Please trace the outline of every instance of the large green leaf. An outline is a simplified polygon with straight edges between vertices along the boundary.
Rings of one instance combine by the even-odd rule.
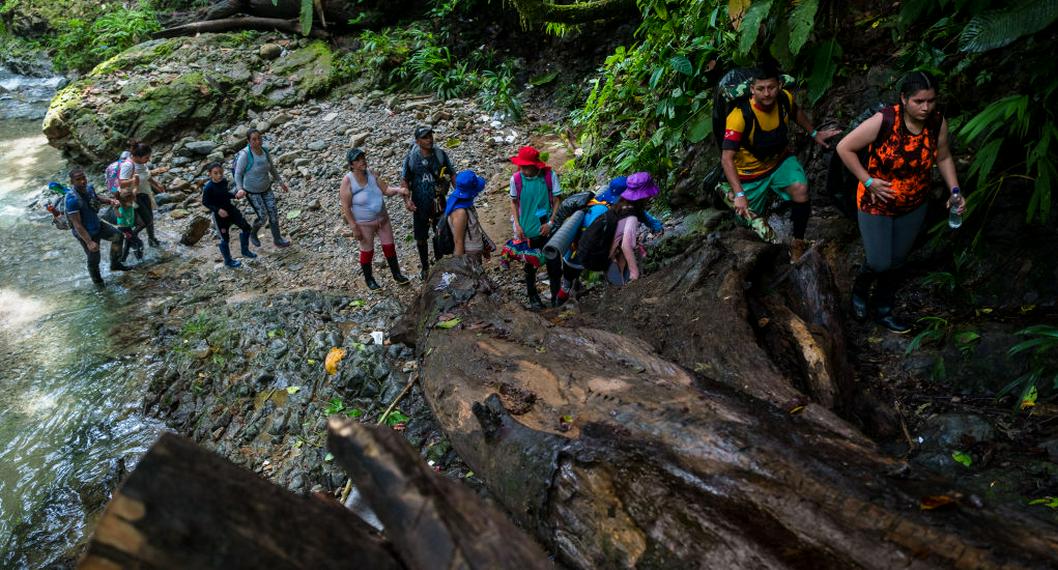
[[[980,53],[1008,45],[1020,38],[1041,31],[1049,26],[1058,19],[1058,0],[1023,0],[1015,5],[1001,10],[991,10],[975,16],[967,23],[959,37],[959,49],[964,52]]]
[[[761,25],[770,12],[773,2],[772,0],[766,0],[764,1],[754,1],[745,15],[741,23],[741,34],[739,42],[739,53],[744,56],[748,55],[756,41],[760,31]]]
[[[817,13],[819,0],[803,0],[793,10],[789,18],[790,30],[789,48],[792,55],[797,55],[808,39],[814,26],[816,13]]]
[[[838,66],[838,62],[842,55],[842,49],[836,39],[831,39],[817,45],[814,49],[810,73],[808,79],[808,95],[812,104],[817,102],[831,85]]]
[[[673,69],[682,74],[688,76],[693,75],[693,66],[690,60],[685,55],[677,55],[670,58],[669,62]]]
[[[313,21],[313,11],[314,5],[313,0],[301,0],[301,4],[299,18],[301,33],[304,36],[308,36],[311,30]]]
[[[691,120],[687,129],[687,137],[688,141],[695,144],[702,141],[712,133],[712,128],[711,113],[703,108]]]

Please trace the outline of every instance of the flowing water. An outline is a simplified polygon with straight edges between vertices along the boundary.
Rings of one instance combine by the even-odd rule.
[[[66,165],[58,151],[47,146],[39,121],[60,79],[19,77],[0,68],[0,371],[0,568],[42,568],[68,561],[69,552],[91,531],[92,519],[125,468],[131,468],[163,428],[138,414],[145,372],[120,339],[131,324],[136,295],[113,284],[99,291],[90,283],[83,252],[69,231],[54,230],[48,213],[34,204],[48,180],[65,181],[60,173]],[[104,278],[108,278],[104,253]]]

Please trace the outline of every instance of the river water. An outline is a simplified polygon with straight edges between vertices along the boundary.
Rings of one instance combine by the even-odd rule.
[[[111,283],[105,290],[96,290],[89,279],[82,250],[70,233],[53,229],[49,214],[39,207],[30,207],[49,180],[66,181],[61,173],[67,166],[58,151],[47,146],[39,122],[60,79],[19,77],[0,68],[0,372],[0,568],[43,568],[66,562],[70,551],[91,531],[94,514],[126,467],[130,469],[163,429],[159,423],[144,419],[138,412],[148,374],[121,340],[138,301],[137,295],[114,284],[107,272],[104,252],[104,277]],[[98,185],[102,170],[88,175]]]

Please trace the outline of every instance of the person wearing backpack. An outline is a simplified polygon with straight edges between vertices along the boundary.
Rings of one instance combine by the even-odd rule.
[[[111,271],[125,271],[129,268],[122,264],[123,234],[109,223],[100,219],[98,215],[98,202],[105,202],[115,207],[119,205],[118,201],[110,197],[98,197],[92,186],[88,184],[84,169],[76,168],[69,173],[71,187],[65,194],[64,212],[72,233],[82,247],[87,257],[87,268],[92,281],[98,286],[102,286],[104,282],[99,269],[100,259],[99,242],[103,240],[110,241],[109,265]]]
[[[420,126],[414,130],[414,142],[405,157],[401,169],[401,186],[409,192],[405,196],[405,206],[413,215],[413,231],[421,266],[420,276],[425,282],[429,269],[429,250],[430,228],[435,228],[443,210],[451,180],[455,172],[454,167],[445,151],[435,147],[432,127]],[[435,258],[440,258],[440,254],[435,251]]]
[[[453,191],[447,196],[444,218],[452,233],[453,243],[453,254],[458,256],[467,255],[478,261],[483,257],[487,259],[496,247],[485,233],[479,221],[477,212],[474,206],[474,199],[486,187],[486,181],[471,170],[464,170],[456,175]]]
[[[652,199],[659,194],[659,189],[648,172],[640,172],[612,181],[608,189],[599,195],[612,202],[592,201],[586,213],[581,234],[576,241],[575,247],[564,259],[562,286],[558,293],[556,305],[561,305],[568,301],[583,270],[606,271],[611,282],[619,285],[639,278],[637,244],[639,224],[652,225],[646,211]]]
[[[391,187],[383,180],[379,180],[367,168],[365,152],[357,147],[348,151],[346,157],[349,171],[343,178],[340,186],[339,195],[342,214],[352,229],[353,236],[359,243],[359,262],[367,285],[371,290],[379,289],[380,285],[374,280],[372,266],[375,235],[379,237],[385,257],[395,281],[398,285],[406,285],[410,283],[409,279],[400,272],[390,219],[384,203],[384,196],[408,195],[408,189]]]
[[[145,228],[148,235],[148,242],[150,246],[156,248],[161,246],[161,242],[156,237],[153,211],[156,206],[154,192],[164,193],[165,189],[159,182],[151,177],[149,163],[152,150],[150,146],[144,143],[137,143],[132,148],[129,156],[121,162],[118,177],[118,183],[120,191],[126,191],[135,188],[136,194],[136,215],[138,219],[137,232]]]
[[[256,215],[250,238],[255,247],[261,247],[258,232],[267,219],[269,224],[275,246],[281,248],[291,246],[290,242],[282,237],[280,229],[275,197],[271,189],[273,181],[278,182],[284,191],[289,192],[289,188],[275,167],[268,150],[264,147],[261,133],[256,129],[250,129],[247,134],[248,145],[237,154],[234,167],[234,177],[238,198],[246,196]]]
[[[207,167],[209,177],[202,189],[202,204],[211,211],[220,239],[218,246],[223,258],[225,266],[232,268],[237,268],[241,266],[241,262],[232,258],[230,247],[230,228],[235,225],[241,229],[240,237],[241,253],[244,258],[253,259],[258,256],[249,249],[250,237],[252,229],[238,208],[232,201],[233,195],[230,190],[228,181],[224,175],[224,167],[216,161]]]
[[[948,123],[936,108],[938,83],[934,76],[925,72],[913,72],[903,78],[900,89],[900,103],[883,109],[851,132],[837,145],[837,152],[846,166],[860,181],[857,191],[857,217],[866,259],[855,279],[852,294],[852,313],[857,320],[867,319],[869,304],[874,306],[875,321],[892,332],[902,334],[910,331],[911,327],[893,314],[894,295],[900,283],[899,273],[925,220],[929,192],[932,185],[932,167],[936,164],[944,181],[950,190],[947,206],[961,213],[965,207],[965,201],[959,190],[956,168],[949,147]],[[867,165],[862,164],[856,153],[868,147]]]
[[[553,227],[560,200],[561,189],[557,175],[540,157],[538,150],[531,146],[523,146],[511,160],[519,168],[510,178],[510,191],[513,225],[515,240],[527,242],[530,248],[539,249],[545,246]],[[530,262],[524,265],[526,287],[531,308],[541,310],[544,306],[536,288],[537,269]],[[558,300],[557,295],[561,285],[561,260],[556,258],[545,262],[549,279],[552,305],[556,307]]]
[[[768,64],[754,70],[749,86],[749,96],[737,99],[726,118],[721,148],[721,164],[728,187],[722,196],[735,212],[740,223],[748,225],[766,241],[775,242],[777,237],[764,219],[773,194],[791,203],[792,226],[791,259],[796,261],[805,248],[804,238],[811,211],[806,175],[801,165],[789,149],[789,125],[791,117],[808,132],[817,144],[826,147],[826,140],[839,133],[836,129],[819,131],[813,127],[810,119],[794,101],[792,94],[780,84],[780,74],[776,66]]]

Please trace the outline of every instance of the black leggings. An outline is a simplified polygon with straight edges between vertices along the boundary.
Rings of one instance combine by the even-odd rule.
[[[905,262],[915,242],[924,222],[928,205],[924,203],[914,210],[904,215],[896,216],[872,215],[858,210],[859,227],[863,240],[866,260],[854,285],[854,293],[864,296],[869,292],[872,282],[876,281],[873,302],[881,314],[891,310],[894,302],[896,290],[900,284],[899,270]]]
[[[556,295],[561,285],[562,279],[562,265],[561,258],[556,257],[555,259],[547,261],[545,265],[549,280],[549,288],[553,298]],[[537,269],[527,262],[525,265],[526,283],[530,296],[536,293],[535,284]],[[542,249],[547,243],[549,236],[538,236],[529,240],[529,245],[533,248]]]

